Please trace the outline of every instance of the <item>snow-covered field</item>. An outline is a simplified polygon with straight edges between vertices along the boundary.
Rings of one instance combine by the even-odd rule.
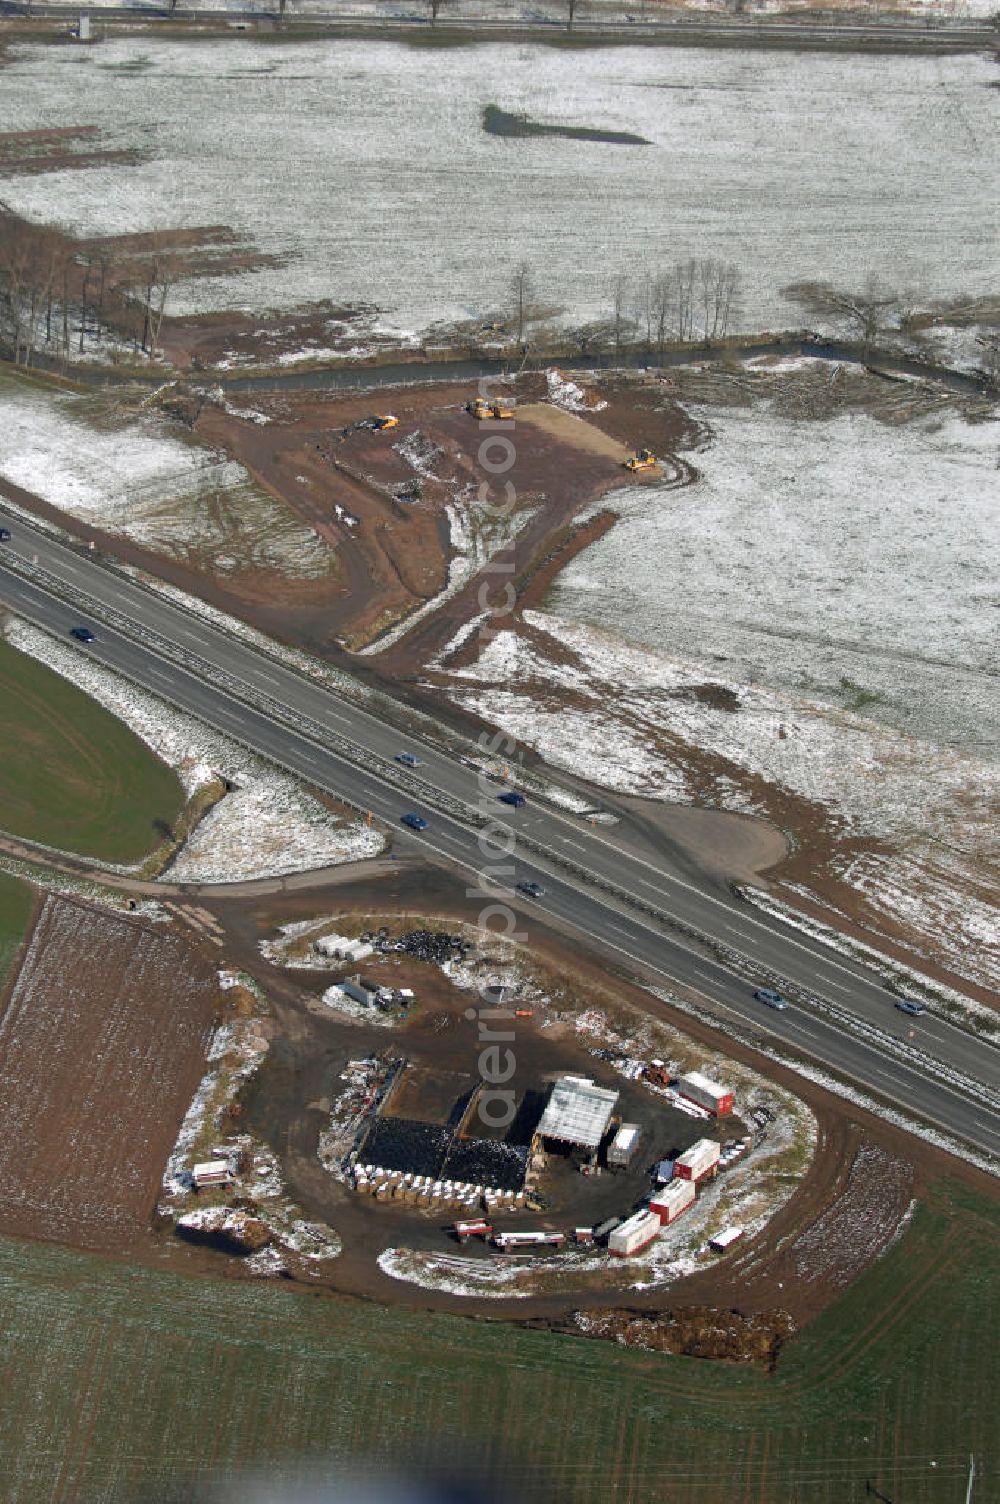
[[[741,322],[750,329],[802,323],[802,312],[780,296],[789,282],[827,277],[860,288],[871,273],[920,299],[991,291],[997,182],[995,66],[984,56],[870,56],[781,52],[630,47],[566,49],[495,43],[440,49],[366,40],[166,41],[146,35],[76,49],[17,44],[6,53],[0,132],[94,123],[108,148],[138,148],[148,161],[4,178],[3,199],[15,210],[90,236],[226,223],[267,253],[290,256],[290,265],[179,285],[168,312],[226,307],[284,308],[315,298],[379,305],[393,326],[406,331],[482,313],[504,300],[504,269],[527,258],[545,303],[581,320],[607,316],[612,275],[694,256],[715,256],[738,263],[745,288]],[[482,130],[482,112],[488,104],[541,121],[639,134],[653,144],[635,147],[553,137],[505,139]]]
[[[259,569],[301,579],[322,578],[333,566],[333,555],[317,534],[264,492],[243,467],[204,445],[172,435],[164,421],[153,414],[114,420],[91,398],[59,393],[12,376],[0,376],[0,476],[84,521],[152,549],[183,559],[211,559],[213,568],[224,575]]]
[[[344,823],[304,790],[298,780],[258,758],[195,719],[177,712],[170,705],[27,623],[15,619],[6,625],[5,635],[12,644],[68,678],[121,719],[175,770],[189,795],[215,778],[227,779],[234,787],[202,819],[164,875],[171,881],[225,883],[312,869],[376,856],[385,844],[380,832],[357,823]]]
[[[1000,560],[997,501],[1000,422],[967,423],[955,415],[927,417],[894,428],[862,413],[798,421],[761,404],[739,409],[692,408],[693,415],[711,432],[707,444],[693,459],[702,476],[694,485],[664,494],[646,486],[616,493],[612,504],[623,520],[565,570],[549,598],[554,611],[706,665],[728,681],[747,681],[849,707],[863,692],[865,716],[917,735],[978,748],[1000,740],[996,622]]]
[[[767,796],[785,788],[827,810],[845,838],[890,843],[889,851],[832,858],[832,871],[866,898],[873,913],[905,927],[916,948],[987,986],[999,984],[1000,920],[989,893],[989,875],[996,853],[991,837],[1000,795],[1000,767],[968,751],[912,737],[821,701],[728,678],[703,661],[675,659],[551,614],[528,612],[527,622],[549,634],[551,657],[509,632],[496,635],[475,667],[450,674],[453,698],[539,751],[550,763],[611,789],[683,803],[706,800],[717,808],[773,814]]]

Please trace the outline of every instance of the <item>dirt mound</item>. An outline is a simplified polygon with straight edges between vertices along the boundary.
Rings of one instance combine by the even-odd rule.
[[[600,1309],[573,1312],[572,1323],[562,1330],[581,1332],[585,1336],[614,1341],[623,1346],[679,1355],[774,1365],[782,1344],[794,1332],[794,1322],[789,1313],[779,1309],[746,1315],[736,1310],[720,1310],[710,1306],[691,1306],[652,1314],[630,1309]]]

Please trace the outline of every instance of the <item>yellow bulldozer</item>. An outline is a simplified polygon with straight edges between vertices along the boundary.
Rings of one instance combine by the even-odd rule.
[[[655,454],[649,448],[642,448],[637,455],[630,456],[624,463],[624,467],[633,472],[643,471],[655,468],[657,462]]]

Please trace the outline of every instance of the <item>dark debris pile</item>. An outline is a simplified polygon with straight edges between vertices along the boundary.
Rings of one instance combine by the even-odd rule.
[[[405,953],[419,959],[439,964],[468,955],[475,947],[461,935],[441,930],[418,929],[395,937],[391,936],[387,928],[383,927],[377,931],[369,931],[362,936],[363,940],[372,944],[378,953]]]

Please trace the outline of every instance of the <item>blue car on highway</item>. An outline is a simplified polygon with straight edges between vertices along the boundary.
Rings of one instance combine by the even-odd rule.
[[[753,996],[755,1000],[763,1002],[775,1009],[784,1010],[788,1008],[788,1003],[781,993],[773,989],[761,988],[754,991]]]
[[[408,812],[401,817],[401,823],[413,830],[419,832],[425,830],[428,824],[427,820],[415,812]]]
[[[500,802],[515,808],[520,808],[526,803],[525,796],[519,792],[513,790],[500,794],[498,797]]]
[[[910,1016],[920,1016],[926,1011],[924,1005],[912,999],[903,998],[897,1001],[895,1004],[896,1009]]]
[[[92,630],[84,626],[76,626],[70,629],[70,636],[79,641],[85,643],[92,643],[95,639],[95,635]]]

